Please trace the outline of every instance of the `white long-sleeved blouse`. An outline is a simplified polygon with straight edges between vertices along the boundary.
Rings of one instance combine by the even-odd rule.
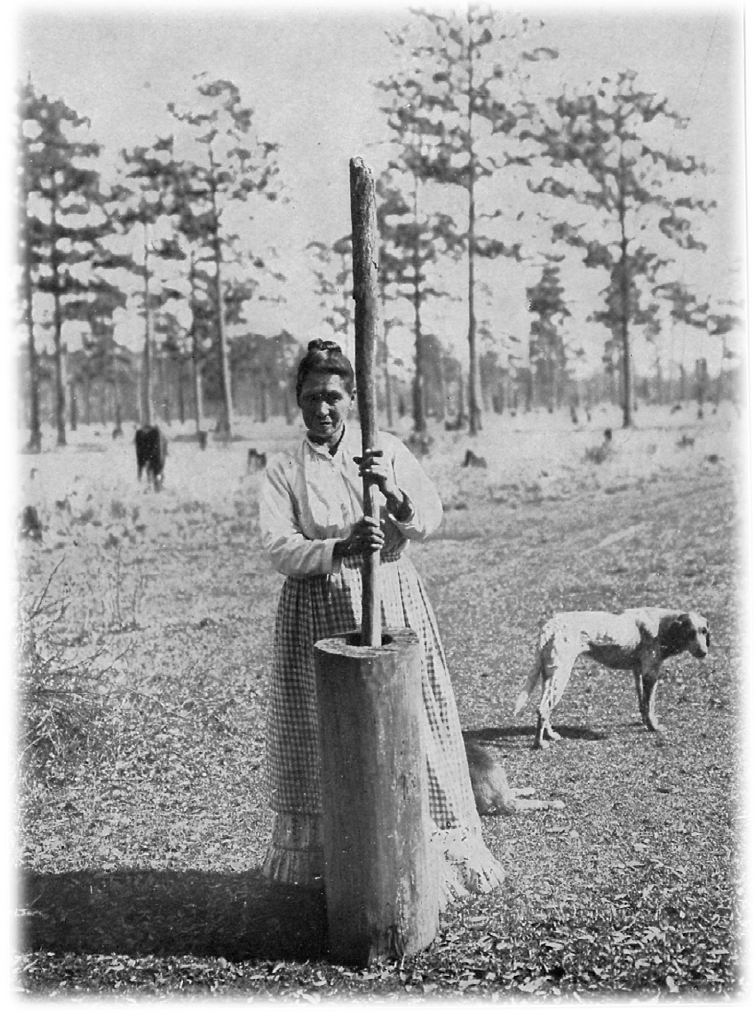
[[[360,429],[347,427],[337,451],[332,457],[327,448],[305,438],[294,453],[276,455],[268,464],[261,487],[259,517],[263,546],[276,570],[288,576],[302,577],[337,572],[342,560],[333,558],[334,543],[347,536],[353,524],[363,516],[363,482],[353,458],[361,456]],[[393,468],[396,484],[408,497],[411,512],[404,522],[390,515],[384,501],[381,507],[381,523],[385,537],[383,553],[400,552],[409,540],[422,540],[439,526],[442,518],[442,504],[434,486],[412,454],[398,438],[380,431],[376,438],[376,449],[381,449]]]

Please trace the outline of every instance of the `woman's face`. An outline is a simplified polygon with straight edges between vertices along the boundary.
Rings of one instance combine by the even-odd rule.
[[[355,396],[345,388],[343,378],[336,374],[311,373],[304,380],[299,399],[299,405],[309,438],[315,442],[332,446],[339,438],[346,418]]]

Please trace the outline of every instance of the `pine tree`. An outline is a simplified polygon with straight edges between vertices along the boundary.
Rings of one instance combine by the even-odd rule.
[[[471,436],[481,428],[478,328],[476,312],[477,260],[500,256],[520,257],[520,243],[503,241],[483,231],[481,220],[504,217],[507,201],[498,194],[496,211],[480,213],[481,186],[506,166],[529,166],[533,151],[522,142],[522,131],[535,112],[523,93],[522,58],[535,62],[559,55],[543,46],[525,54],[519,51],[520,39],[530,33],[532,25],[528,18],[506,18],[484,6],[468,3],[465,13],[445,15],[418,10],[414,25],[392,39],[406,59],[406,67],[378,86],[390,95],[390,112],[399,128],[414,134],[418,156],[413,167],[418,176],[442,185],[462,187],[466,198],[465,225],[455,228],[455,240],[464,243],[467,257],[469,424]]]
[[[189,129],[197,154],[195,159],[184,161],[179,195],[182,204],[180,229],[193,243],[198,260],[212,264],[218,365],[223,410],[217,424],[218,435],[228,439],[232,434],[233,410],[227,339],[227,277],[232,262],[239,257],[237,228],[244,220],[247,225],[251,218],[250,198],[256,194],[273,201],[279,197],[275,156],[277,145],[260,140],[255,134],[253,109],[242,105],[239,89],[228,80],[210,80],[206,73],[195,76],[196,90],[191,109],[180,110],[175,103],[169,103],[169,110],[179,122]]]
[[[413,379],[413,429],[418,434],[425,433],[427,426],[427,374],[426,351],[429,335],[424,328],[422,319],[423,307],[431,299],[448,295],[435,285],[431,272],[441,253],[455,245],[452,217],[441,213],[422,213],[420,201],[421,177],[412,171],[414,153],[410,147],[404,149],[399,157],[389,165],[393,171],[382,175],[376,183],[377,215],[381,244],[379,268],[379,284],[384,297],[408,300],[412,308],[412,328],[415,352],[415,367]],[[400,184],[405,179],[411,188],[406,197]]]
[[[349,342],[354,330],[354,322],[352,287],[352,255],[351,236],[343,236],[330,245],[316,239],[308,243],[307,249],[311,251],[315,261],[313,271],[316,281],[315,291],[319,299],[324,322],[331,333],[339,337],[345,346],[345,351],[349,352]]]
[[[551,411],[560,404],[566,358],[565,345],[561,330],[565,319],[571,315],[564,300],[564,290],[560,276],[560,263],[564,258],[559,255],[547,255],[543,263],[541,275],[537,282],[526,289],[530,310],[536,319],[532,321],[530,331],[529,362],[535,373],[537,385],[542,393],[542,399]]]
[[[176,294],[172,288],[166,288],[163,283],[164,261],[183,261],[185,255],[171,233],[172,219],[176,212],[177,164],[173,154],[174,140],[169,136],[157,138],[150,146],[140,146],[121,152],[123,180],[114,190],[113,199],[119,228],[132,239],[139,252],[128,257],[128,268],[139,280],[140,285],[135,297],[143,318],[144,336],[142,357],[141,424],[148,427],[154,423],[154,408],[153,399],[156,314]]]
[[[64,326],[71,321],[86,322],[95,301],[103,295],[107,282],[92,280],[91,269],[98,256],[107,257],[102,248],[102,239],[112,230],[105,211],[106,200],[97,163],[101,146],[88,138],[89,121],[60,101],[38,94],[29,80],[22,89],[20,102],[22,203],[21,227],[22,237],[21,251],[25,290],[24,298],[28,332],[32,386],[36,386],[33,303],[36,295],[50,306],[55,368],[55,417],[58,446],[66,445],[66,391]],[[38,405],[32,408],[32,445],[39,442]]]
[[[616,79],[602,78],[599,85],[563,94],[549,101],[541,130],[533,136],[541,146],[553,172],[531,188],[536,192],[571,201],[589,211],[580,222],[561,222],[554,226],[554,238],[584,250],[584,265],[606,270],[609,282],[604,291],[605,307],[592,317],[606,326],[612,334],[608,355],[617,347],[621,354],[623,427],[632,425],[632,380],[630,330],[633,324],[645,324],[643,306],[663,267],[681,251],[706,249],[694,235],[694,221],[699,212],[706,212],[714,203],[692,196],[696,178],[707,169],[692,156],[680,156],[653,144],[661,121],[683,126],[681,118],[668,108],[667,100],[636,88],[634,71],[623,71]]]

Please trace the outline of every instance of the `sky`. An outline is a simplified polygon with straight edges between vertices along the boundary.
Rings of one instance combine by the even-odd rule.
[[[270,303],[256,307],[254,324],[258,329],[286,327],[302,336],[318,331],[320,313],[313,295],[307,244],[314,238],[330,242],[350,232],[348,161],[357,154],[378,171],[386,156],[385,133],[372,82],[391,71],[393,54],[386,32],[399,30],[411,19],[407,5],[362,3],[217,5],[165,1],[152,7],[133,3],[16,5],[9,35],[12,72],[17,80],[30,74],[36,87],[90,117],[94,136],[112,152],[147,142],[173,125],[165,105],[189,97],[193,75],[202,72],[232,80],[255,111],[261,135],[280,144],[279,162],[288,197],[287,205],[269,204],[258,212],[249,242],[261,251],[275,245],[288,278],[287,306]],[[527,3],[516,10],[545,21],[537,43],[559,49],[560,57],[549,69],[543,87],[579,86],[628,68],[638,71],[637,84],[669,98],[670,107],[688,119],[685,131],[669,131],[668,144],[695,155],[715,170],[704,185],[720,205],[707,226],[708,254],[684,268],[685,281],[723,290],[744,242],[744,98],[740,5],[723,3],[713,7],[688,4],[618,7],[546,3],[540,7]],[[503,326],[526,333],[528,322],[523,276],[510,269],[491,309]],[[430,323],[443,330],[442,338],[462,349],[466,330],[463,304],[445,308],[443,319]],[[603,280],[583,269],[575,281],[575,301],[589,303]],[[689,345],[686,355],[695,356],[698,349]]]

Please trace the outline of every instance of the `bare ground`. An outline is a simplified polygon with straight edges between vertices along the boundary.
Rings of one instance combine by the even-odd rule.
[[[403,963],[356,971],[328,964],[322,897],[303,891],[271,891],[258,876],[270,824],[262,783],[264,707],[274,610],[281,581],[262,557],[255,517],[259,475],[246,473],[246,447],[271,451],[291,443],[298,430],[276,423],[246,427],[245,439],[203,452],[173,429],[165,488],[159,495],[135,483],[132,448],[80,430],[67,448],[21,459],[21,500],[37,505],[45,530],[42,543],[23,543],[19,551],[22,603],[43,602],[32,627],[47,663],[42,675],[19,662],[23,705],[19,735],[37,735],[19,774],[19,977],[29,995],[277,996],[291,1000],[424,998],[734,997],[741,986],[741,790],[742,434],[736,414],[724,406],[701,422],[693,410],[641,409],[635,430],[614,429],[608,456],[597,462],[605,427],[619,424],[613,409],[574,429],[562,417],[492,418],[478,439],[439,431],[426,465],[446,501],[445,524],[427,544],[411,548],[436,608],[465,731],[499,751],[512,783],[565,802],[565,808],[484,821],[485,838],[511,874],[505,889],[451,907],[430,950]],[[641,606],[688,607],[709,616],[713,641],[707,660],[670,659],[659,692],[659,711],[669,730],[657,737],[641,728],[630,678],[582,663],[553,719],[564,740],[542,754],[532,751],[533,711],[513,720],[511,705],[530,664],[538,621],[557,609]],[[467,447],[486,458],[486,469],[460,468]]]

